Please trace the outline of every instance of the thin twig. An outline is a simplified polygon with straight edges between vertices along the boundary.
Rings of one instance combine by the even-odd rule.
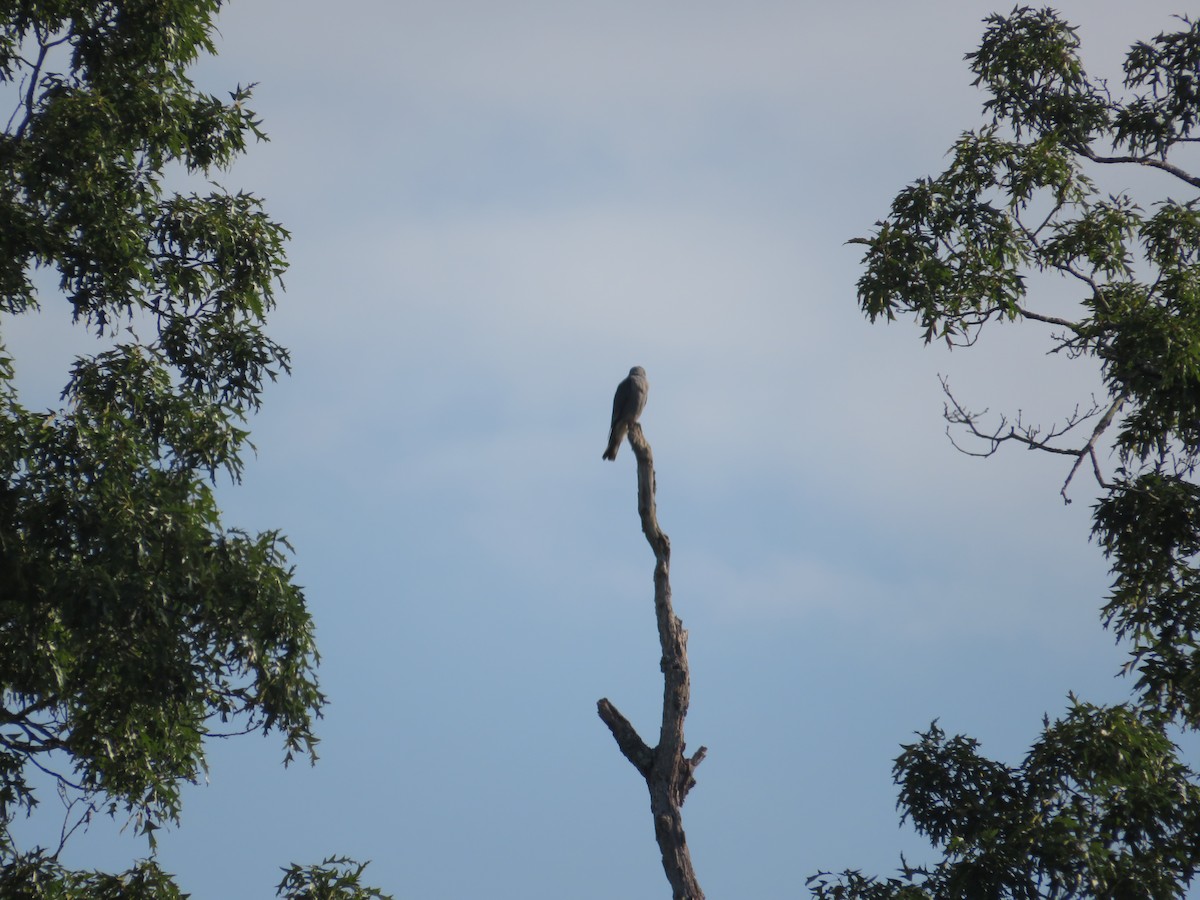
[[[82,826],[89,824],[98,807],[95,800],[88,800],[86,808],[72,826],[68,829],[71,810],[77,803],[81,802],[83,798],[76,798],[68,803],[60,833],[60,839],[59,844],[53,855],[54,860],[58,858],[71,836]]]

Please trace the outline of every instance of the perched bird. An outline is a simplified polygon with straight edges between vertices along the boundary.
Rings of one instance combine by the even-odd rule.
[[[636,422],[645,407],[648,395],[648,383],[644,369],[636,365],[630,371],[628,376],[618,385],[614,397],[612,419],[608,444],[602,458],[608,460],[615,460],[620,445],[626,436],[630,425]]]

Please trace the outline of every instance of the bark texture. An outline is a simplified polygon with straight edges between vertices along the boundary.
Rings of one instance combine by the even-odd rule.
[[[669,579],[670,541],[659,527],[656,516],[655,481],[652,452],[639,424],[635,423],[629,427],[629,440],[637,461],[638,487],[638,508],[643,531],[655,557],[654,604],[662,654],[660,666],[664,676],[663,712],[658,745],[649,748],[631,724],[607,698],[598,702],[598,714],[611,731],[621,751],[646,780],[656,837],[674,900],[704,900],[692,865],[682,822],[681,807],[695,781],[693,772],[707,754],[704,746],[690,757],[685,757],[684,723],[690,700],[690,678],[687,657],[687,633],[672,609]]]

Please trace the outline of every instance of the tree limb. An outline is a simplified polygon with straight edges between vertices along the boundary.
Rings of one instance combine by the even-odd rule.
[[[1048,324],[1057,325],[1068,329],[1077,334],[1081,333],[1083,329],[1079,323],[1069,320],[1057,317],[1040,314],[1017,305],[1016,308],[1019,315],[1024,318]]]
[[[633,726],[616,708],[607,698],[602,698],[598,703],[598,714],[611,731],[622,753],[644,777],[649,777],[652,768],[654,752],[640,737]]]
[[[1130,163],[1142,165],[1158,169],[1173,175],[1194,187],[1200,188],[1200,177],[1194,176],[1181,168],[1163,160],[1147,156],[1124,156],[1114,157],[1100,156],[1086,146],[1080,146],[1076,151],[1089,160],[1101,164],[1113,164]]]

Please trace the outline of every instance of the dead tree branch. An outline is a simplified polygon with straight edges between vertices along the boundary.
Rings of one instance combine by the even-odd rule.
[[[980,427],[979,420],[989,411],[973,412],[968,410],[954,397],[945,378],[940,378],[941,384],[947,399],[943,414],[947,424],[946,432],[953,446],[966,455],[985,457],[993,455],[1003,443],[1012,441],[1034,450],[1075,457],[1075,461],[1068,474],[1060,491],[1065,503],[1071,503],[1066,491],[1085,458],[1091,460],[1096,481],[1101,487],[1108,488],[1109,484],[1103,476],[1096,453],[1096,448],[1100,438],[1110,426],[1128,398],[1126,394],[1117,397],[1098,420],[1090,436],[1082,447],[1060,447],[1053,442],[1086,421],[1100,414],[1102,407],[1093,400],[1092,406],[1084,411],[1078,405],[1061,425],[1052,425],[1044,433],[1040,426],[1025,424],[1019,412],[1015,421],[1011,422],[1002,415],[997,426],[989,431]],[[971,450],[957,443],[952,430],[960,426],[973,438],[982,442],[987,448],[981,451]]]
[[[643,741],[631,724],[607,698],[598,701],[598,714],[611,731],[622,753],[646,780],[657,842],[674,900],[704,900],[694,871],[682,824],[681,806],[695,782],[693,773],[708,751],[703,747],[690,757],[685,757],[684,723],[690,700],[690,678],[686,651],[687,633],[673,611],[669,578],[670,541],[660,528],[656,519],[655,484],[652,451],[638,423],[629,426],[629,442],[638,461],[638,508],[643,531],[655,556],[654,603],[662,654],[660,666],[664,676],[663,712],[658,745],[652,748]]]

